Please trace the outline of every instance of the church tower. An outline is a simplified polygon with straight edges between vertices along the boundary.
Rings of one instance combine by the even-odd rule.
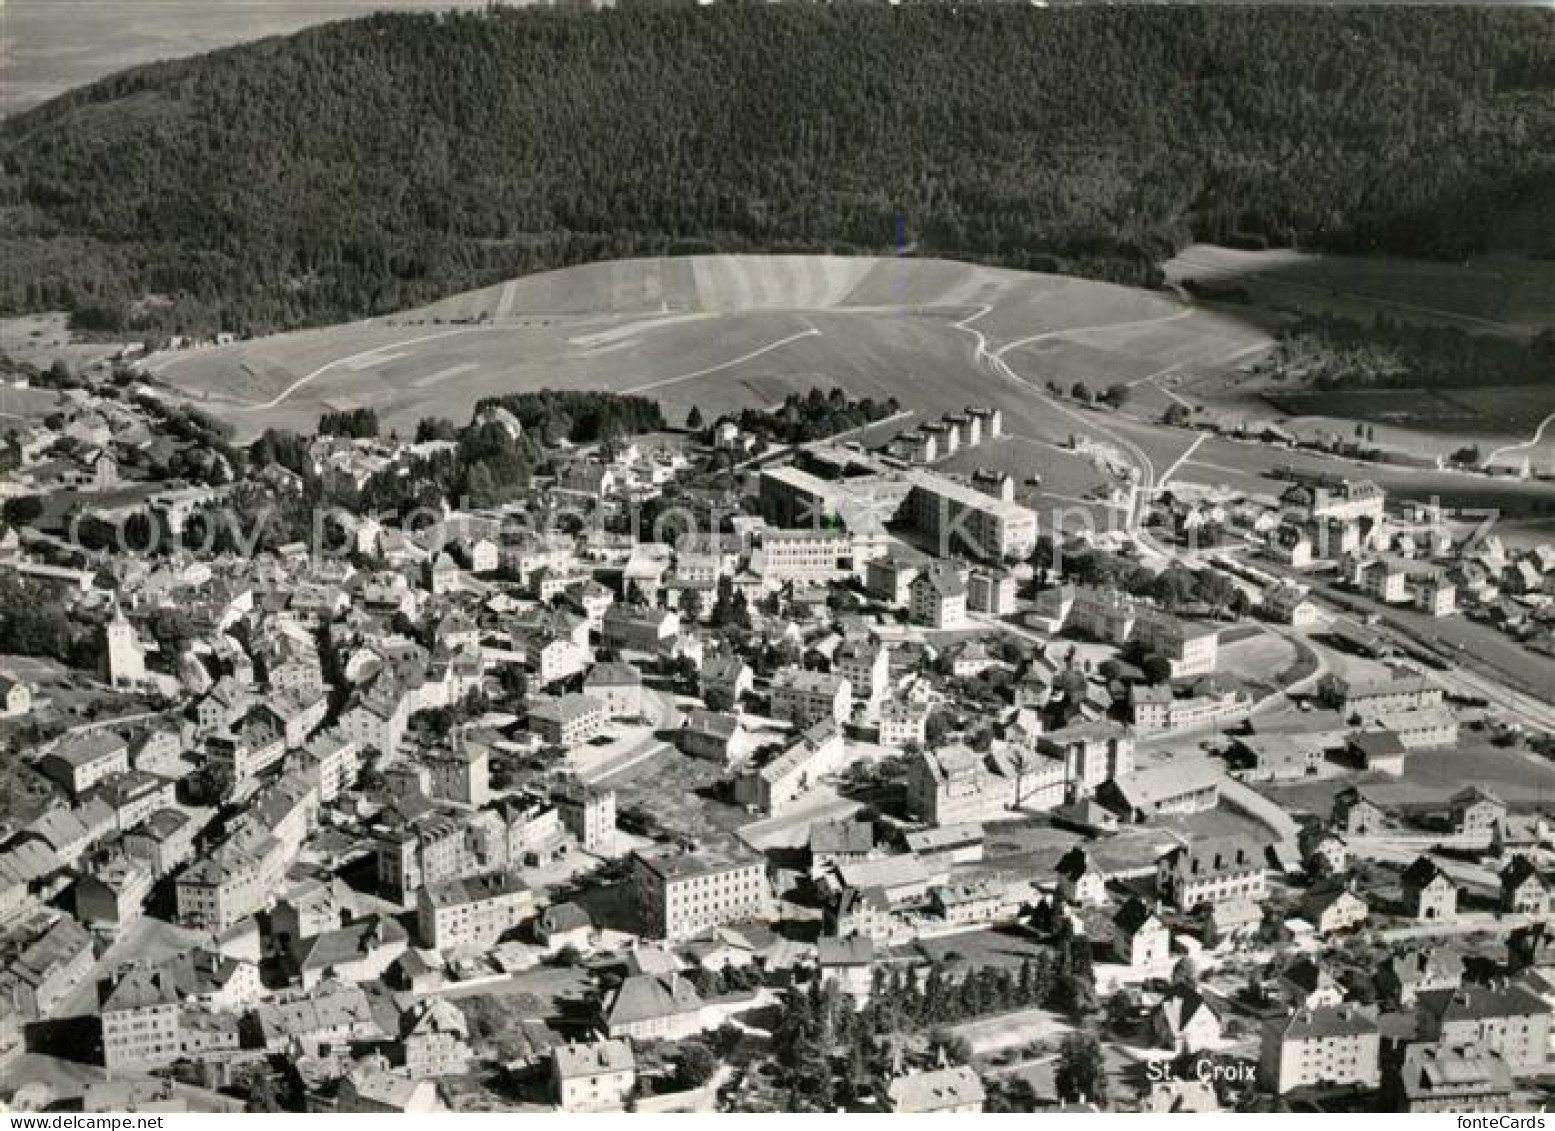
[[[108,682],[114,686],[139,684],[145,677],[144,654],[138,631],[125,617],[116,602],[113,616],[105,628],[106,642],[105,658]]]

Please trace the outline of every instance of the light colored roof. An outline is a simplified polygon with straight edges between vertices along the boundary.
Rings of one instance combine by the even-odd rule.
[[[9,967],[10,972],[26,984],[37,985],[60,967],[67,964],[79,955],[83,949],[91,950],[91,938],[86,929],[73,918],[61,916],[40,937],[33,941]]]
[[[59,869],[62,865],[56,851],[49,845],[33,840],[21,840],[0,853],[0,886],[26,884]]]
[[[910,850],[919,854],[928,854],[953,848],[982,843],[984,839],[984,830],[981,824],[972,822],[945,825],[907,833],[904,838]]]
[[[86,734],[68,737],[60,742],[48,756],[58,759],[72,768],[79,768],[113,756],[121,752],[127,755],[128,747],[124,739],[107,729],[100,729]]]
[[[366,994],[359,986],[340,983],[330,983],[305,996],[260,1003],[255,1010],[262,1031],[268,1038],[305,1036],[310,1033],[378,1024]]]
[[[603,709],[600,701],[592,697],[576,693],[570,693],[559,698],[539,701],[531,705],[529,713],[531,720],[554,722],[561,725],[584,718]]]
[[[934,562],[919,573],[912,583],[914,588],[922,585],[932,588],[937,596],[942,599],[951,599],[966,595],[966,586],[958,571],[947,563]]]
[[[1218,766],[1206,758],[1191,758],[1169,762],[1135,771],[1115,780],[1113,785],[1129,805],[1137,809],[1146,809],[1171,799],[1210,788],[1220,782],[1223,776]]]
[[[835,694],[840,687],[847,685],[848,681],[840,674],[811,671],[794,667],[787,667],[774,674],[772,680],[772,687],[791,687],[796,690],[816,694]]]
[[[510,895],[529,892],[529,887],[521,877],[513,873],[492,873],[428,885],[424,890],[427,901],[435,908],[442,908],[482,902]]]
[[[131,970],[115,983],[102,1003],[101,1012],[105,1013],[177,1004],[181,999],[178,986],[170,974],[162,970],[139,967]]]
[[[1285,1025],[1283,1035],[1286,1040],[1318,1040],[1341,1036],[1363,1035],[1377,1032],[1377,1023],[1374,1016],[1352,1005],[1297,1010]]]
[[[741,728],[741,723],[737,716],[700,710],[689,712],[682,725],[682,730],[727,740],[734,736]]]
[[[1511,1069],[1499,1054],[1474,1045],[1457,1046],[1416,1044],[1408,1047],[1400,1074],[1406,1096],[1412,1099],[1457,1098],[1467,1093],[1479,1098],[1488,1093],[1510,1094],[1513,1085]]]
[[[376,949],[388,946],[407,944],[408,938],[405,930],[396,920],[380,916],[372,916],[341,928],[312,937],[303,942],[298,964],[303,970],[326,970],[364,957]]]
[[[873,827],[866,821],[834,821],[814,824],[810,829],[809,844],[811,852],[815,854],[838,853],[868,853],[874,846]]]
[[[607,1039],[586,1044],[572,1043],[552,1048],[553,1062],[557,1076],[562,1079],[635,1071],[635,1057],[630,1043],[623,1039]]]
[[[631,664],[616,662],[602,662],[594,666],[587,675],[584,682],[585,687],[608,686],[641,686],[643,681],[640,672]]]
[[[928,867],[915,855],[905,854],[842,864],[838,866],[839,875],[846,886],[864,889],[873,887],[890,888],[929,883],[931,876]]]
[[[762,865],[762,857],[744,853],[728,856],[705,851],[656,854],[635,853],[634,858],[650,870],[666,880],[678,880],[715,874],[736,869],[748,868]]]
[[[576,903],[568,902],[545,907],[538,918],[544,930],[554,933],[560,933],[578,929],[586,929],[592,926],[588,913]]]
[[[626,978],[607,1000],[604,1013],[608,1025],[615,1026],[671,1017],[701,1010],[703,1002],[689,982],[674,974],[663,975],[637,975]]]

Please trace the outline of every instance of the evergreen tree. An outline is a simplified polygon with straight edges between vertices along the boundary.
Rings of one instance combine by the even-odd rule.
[[[1099,1041],[1092,1034],[1076,1032],[1065,1037],[1060,1045],[1058,1059],[1054,1075],[1054,1084],[1060,1098],[1066,1102],[1086,1101],[1101,1104],[1107,1099],[1107,1080],[1102,1049]]]

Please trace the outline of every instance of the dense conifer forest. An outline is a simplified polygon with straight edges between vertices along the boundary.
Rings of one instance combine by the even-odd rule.
[[[888,251],[902,234],[914,252],[1150,284],[1158,262],[1191,239],[1459,257],[1497,241],[1508,219],[1548,212],[1555,193],[1555,13],[1524,10],[1165,7],[1038,10],[1023,6],[716,5],[709,8],[635,7],[595,13],[536,9],[461,16],[377,16],[121,74],[4,122],[0,141],[0,312],[69,308],[80,326],[110,329],[260,332],[390,311],[517,274],[599,258],[718,250]]]

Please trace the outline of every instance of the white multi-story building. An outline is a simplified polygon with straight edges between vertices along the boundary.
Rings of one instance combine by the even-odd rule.
[[[890,645],[873,636],[846,640],[833,655],[832,670],[847,679],[853,695],[862,705],[866,719],[874,717],[885,699],[889,684]]]
[[[846,762],[846,745],[837,724],[829,719],[824,719],[809,728],[773,760],[742,775],[735,781],[735,797],[740,803],[754,807],[766,814],[776,814],[803,797],[825,775],[840,769]]]
[[[648,701],[641,674],[634,665],[617,662],[597,663],[585,677],[583,688],[585,694],[603,703],[608,717],[612,719],[635,718],[645,714]]]
[[[1411,598],[1415,607],[1433,617],[1444,617],[1452,615],[1456,610],[1456,586],[1444,576],[1434,573],[1410,579]]]
[[[104,1065],[109,1076],[125,1073],[145,1073],[172,1064],[184,1055],[180,1028],[181,996],[171,973],[156,969],[136,968],[124,975],[112,987],[99,1010],[101,1024]]]
[[[1065,768],[1065,782],[1072,799],[1089,795],[1104,781],[1123,777],[1133,772],[1135,740],[1131,730],[1107,719],[1094,722],[1077,723],[1037,738],[1037,748],[1044,753],[1061,761]]]
[[[578,842],[585,851],[593,852],[608,851],[614,846],[616,826],[616,796],[613,790],[592,788],[586,786],[563,790],[553,796],[560,823]]]
[[[752,555],[751,568],[767,583],[774,586],[789,583],[826,583],[854,576],[861,566],[855,561],[853,538],[846,532],[838,528],[816,529],[768,529],[761,534],[758,547]]]
[[[1396,563],[1375,559],[1356,563],[1351,576],[1352,583],[1364,593],[1384,603],[1397,604],[1406,602],[1410,599],[1408,590],[1410,577],[1408,571]]]
[[[354,782],[360,771],[360,751],[357,744],[335,730],[314,737],[305,748],[302,764],[316,773],[321,803],[331,802]]]
[[[588,695],[571,693],[558,698],[540,701],[531,705],[529,715],[529,728],[545,742],[556,745],[574,746],[587,741],[600,733],[608,723],[608,713],[603,701]]]
[[[1313,520],[1331,520],[1352,521],[1364,518],[1379,521],[1384,517],[1386,496],[1382,489],[1369,480],[1355,481],[1327,478],[1312,482],[1298,484],[1285,491],[1280,500],[1282,506],[1293,509],[1306,518]]]
[[[880,707],[878,741],[880,745],[894,749],[900,749],[912,744],[922,744],[926,739],[926,725],[930,710],[929,704],[912,700],[891,698]]]
[[[822,673],[789,667],[780,670],[773,676],[770,689],[771,713],[774,718],[788,721],[799,727],[807,727],[824,719],[830,719],[840,725],[848,721],[852,708],[852,687],[848,678],[836,673]]]
[[[630,1042],[624,1039],[603,1039],[584,1044],[566,1044],[552,1049],[552,1077],[559,1106],[566,1112],[590,1112],[620,1110],[630,1099],[636,1082],[635,1059]]]
[[[961,573],[949,563],[935,562],[919,572],[909,586],[909,615],[914,623],[941,630],[952,630],[962,627],[966,623],[967,603],[967,587]]]
[[[1125,644],[1133,634],[1139,613],[1138,603],[1130,596],[1114,588],[1081,586],[1074,589],[1067,613],[1062,619],[1062,625],[1099,640],[1115,644]]]
[[[1190,912],[1202,905],[1214,906],[1231,901],[1259,903],[1266,897],[1267,877],[1262,850],[1242,838],[1221,836],[1174,848],[1158,861],[1157,870],[1159,888],[1164,898],[1181,911]]]
[[[1049,809],[1065,801],[1067,767],[1062,759],[1047,756],[1029,747],[1006,747],[983,755],[959,743],[937,749],[915,751],[908,763],[907,802],[910,811],[933,826],[948,826],[1008,819],[1012,811]]]
[[[506,933],[534,915],[534,894],[523,880],[511,873],[496,873],[428,885],[420,890],[417,903],[417,928],[424,945],[441,950],[490,947]]]
[[[1036,513],[1021,505],[990,497],[970,487],[929,471],[914,471],[909,474],[912,487],[907,504],[913,527],[934,543],[936,553],[966,552],[985,559],[1024,558],[1030,554],[1036,543],[1038,523]]]
[[[1181,678],[1214,672],[1218,661],[1218,630],[1210,626],[1194,625],[1173,616],[1153,610],[1142,610],[1135,623],[1133,636],[1147,649],[1161,654],[1170,662],[1172,678]]]
[[[643,934],[674,941],[691,937],[710,928],[744,920],[763,918],[769,914],[771,894],[764,863],[759,857],[718,858],[687,853],[651,857],[635,853],[631,859]]]
[[[972,611],[1002,618],[1015,612],[1016,606],[1017,582],[1011,571],[995,568],[979,567],[971,571],[968,582],[968,606]]]
[[[228,731],[221,731],[208,736],[205,743],[205,752],[210,759],[224,763],[230,770],[235,781],[242,782],[254,778],[282,760],[287,752],[283,736],[255,727],[245,729],[241,735]]]
[[[1270,1022],[1264,1030],[1259,1068],[1260,1084],[1280,1096],[1303,1087],[1357,1085],[1374,1088],[1380,1082],[1380,1030],[1372,1014],[1353,1005],[1298,1010],[1290,1019]]]
[[[129,768],[129,749],[125,740],[108,730],[96,730],[64,739],[40,761],[39,770],[78,797],[110,777],[126,772]]]
[[[400,690],[385,683],[386,677],[380,677],[377,685],[339,718],[338,726],[343,735],[363,750],[372,749],[385,754],[398,751],[407,726],[410,712],[408,698]]]
[[[209,855],[196,860],[178,877],[175,887],[178,920],[182,925],[219,933],[263,909],[281,889],[288,861],[281,841],[255,826],[246,824],[243,829]]]

